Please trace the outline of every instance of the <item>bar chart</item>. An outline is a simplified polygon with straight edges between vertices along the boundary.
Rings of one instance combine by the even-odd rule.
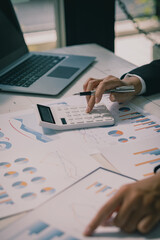
[[[106,147],[102,149],[102,152],[106,159],[110,159],[108,160],[122,173],[134,177],[132,178],[140,179],[154,175],[154,168],[158,165],[160,164],[160,136],[156,135],[157,136],[152,136],[148,139],[147,137],[138,141],[132,140],[132,143],[127,143],[127,148],[125,144],[124,144],[120,146],[115,146],[106,148]]]
[[[160,157],[157,158],[157,156],[160,156],[160,148],[154,147],[156,148],[147,149],[139,152],[135,152],[134,155],[150,155],[151,157],[154,156],[156,157],[152,159],[152,158],[146,161],[140,161],[140,162],[135,164],[136,168],[137,167],[144,165],[151,164],[151,165],[158,164],[160,163]],[[143,174],[144,178],[145,177],[153,175],[153,171],[148,173]]]
[[[79,240],[78,238],[68,235],[63,231],[59,229],[54,227],[47,223],[43,221],[37,220],[39,221],[34,222],[30,225],[26,227],[20,231],[15,235],[12,238],[12,240],[18,240],[22,239],[29,240],[35,239],[33,240],[50,240],[54,239],[73,240]]]
[[[13,205],[14,203],[8,194],[5,190],[1,184],[0,187],[0,205]]]
[[[118,190],[108,185],[104,184],[100,182],[97,182],[97,181],[93,183],[86,187],[86,190],[93,190],[91,191],[95,194],[102,194],[102,192],[105,196],[110,197],[114,195],[116,192]]]

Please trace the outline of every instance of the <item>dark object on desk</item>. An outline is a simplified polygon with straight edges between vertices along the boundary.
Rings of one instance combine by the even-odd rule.
[[[154,169],[154,173],[156,173],[160,172],[160,165],[156,166]]]
[[[53,95],[57,95],[66,87],[94,61],[95,57],[82,56],[74,55],[62,54],[40,53],[37,52],[33,53],[29,52],[23,37],[23,35],[13,7],[10,0],[0,0],[0,29],[1,33],[0,42],[0,88],[2,91],[13,92],[18,92],[38,94]]]

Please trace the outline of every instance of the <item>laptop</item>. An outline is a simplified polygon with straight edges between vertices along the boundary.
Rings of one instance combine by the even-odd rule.
[[[0,90],[10,92],[29,93],[34,94],[57,95],[65,88],[95,60],[95,57],[63,54],[55,54],[43,52],[29,52],[26,44],[17,18],[12,4],[10,0],[1,0],[0,3],[0,71]]]

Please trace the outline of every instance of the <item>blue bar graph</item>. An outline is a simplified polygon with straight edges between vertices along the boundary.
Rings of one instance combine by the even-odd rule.
[[[56,238],[57,240],[57,237],[60,237],[64,235],[64,232],[60,231],[62,230],[57,229],[53,229],[49,231],[44,235],[44,236],[39,238],[39,240],[50,240]]]
[[[112,188],[108,186],[107,186],[101,190],[101,192],[105,192],[107,190]]]
[[[1,193],[0,194],[0,199],[8,197],[8,194],[5,192]]]
[[[38,220],[40,221],[37,221],[31,225],[27,226],[23,228],[13,236],[12,234],[12,237],[8,240],[16,240],[17,238],[20,239],[28,239],[31,238],[32,240],[34,236],[34,239],[39,239],[39,235],[45,230],[49,227],[49,224],[46,224],[45,222]],[[36,235],[38,236],[35,236]]]
[[[28,230],[29,230],[29,235],[35,234],[39,234],[40,233],[48,227],[49,227],[49,225],[41,221],[39,221],[37,222],[31,226],[30,226]]]
[[[156,160],[158,161],[150,162],[150,164],[155,164],[160,163],[160,160]]]
[[[130,119],[132,120],[142,118],[146,117],[144,115],[140,115],[140,116],[131,117]]]
[[[142,154],[146,155],[144,154],[156,155],[160,155],[160,149],[154,149],[156,150],[152,150],[147,152],[142,153]]]
[[[148,118],[144,118],[146,119],[140,119],[136,120],[137,124],[139,122],[143,122],[141,123],[146,122],[151,120]]]
[[[98,183],[94,186],[97,187],[98,187],[102,185],[102,183]]]

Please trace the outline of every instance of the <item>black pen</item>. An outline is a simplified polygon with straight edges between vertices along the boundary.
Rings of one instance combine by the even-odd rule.
[[[128,86],[124,86],[118,87],[117,88],[108,90],[103,93],[104,94],[115,92],[118,93],[126,93],[135,92],[134,86],[132,85]],[[96,90],[92,90],[92,91],[81,92],[73,94],[74,95],[85,96],[89,96],[94,95]]]

